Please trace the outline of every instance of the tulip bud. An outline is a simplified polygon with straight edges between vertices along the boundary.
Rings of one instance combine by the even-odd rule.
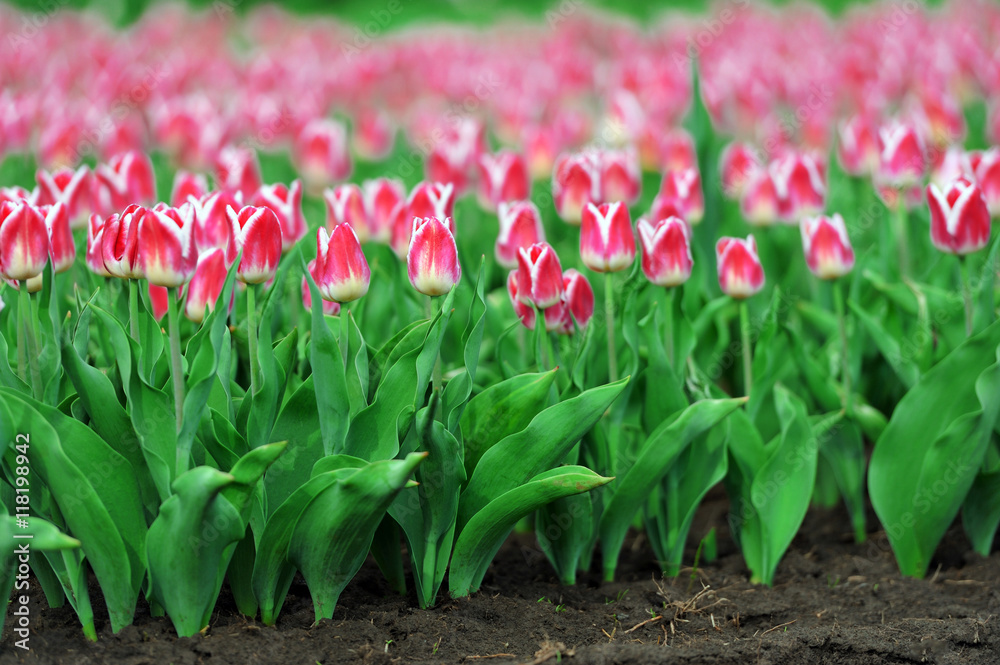
[[[249,198],[260,189],[262,182],[259,162],[255,151],[251,148],[231,146],[226,146],[219,153],[215,161],[215,179],[219,189],[240,193],[244,197]]]
[[[574,321],[581,330],[586,328],[593,315],[595,307],[595,299],[593,290],[585,275],[574,269],[567,269],[563,275],[564,285],[564,292],[563,301],[570,316],[565,317],[563,332],[572,334]]]
[[[228,214],[228,209],[240,210],[243,206],[243,198],[241,194],[225,191],[209,192],[199,199],[191,198],[187,199],[194,209],[195,218],[194,239],[196,248],[199,253],[212,248],[220,248],[229,252],[228,260],[233,261],[236,251],[233,243],[232,226]]]
[[[355,120],[352,144],[354,149],[358,156],[367,161],[378,161],[384,159],[391,153],[395,137],[396,130],[389,116],[385,112],[375,109],[366,109],[358,113]]]
[[[845,123],[839,127],[839,140],[837,146],[838,160],[844,171],[850,175],[857,176],[868,175],[874,173],[880,162],[880,151],[878,135],[874,125],[863,115],[859,114],[853,116]]]
[[[180,206],[187,202],[190,196],[196,199],[202,199],[208,192],[208,185],[206,177],[200,173],[194,173],[180,169],[175,174],[170,200],[170,205],[175,208]]]
[[[990,217],[986,202],[979,187],[965,178],[957,178],[943,193],[934,183],[927,187],[927,196],[931,220],[931,241],[936,248],[943,252],[959,255],[964,255],[977,251],[987,245],[990,235]]]
[[[362,191],[358,184],[348,183],[326,189],[323,194],[327,209],[326,228],[331,229],[338,225],[347,224],[352,228],[360,242],[367,242],[369,238],[369,229]]]
[[[282,251],[287,252],[307,233],[307,226],[302,209],[302,182],[296,178],[289,187],[280,183],[272,185],[262,185],[257,191],[251,202],[253,206],[266,206],[274,212],[281,226],[282,238]]]
[[[689,169],[682,171],[665,172],[660,191],[653,203],[654,219],[661,219],[671,215],[679,216],[690,224],[696,224],[702,220],[704,213],[704,199],[701,186],[700,175],[696,169]]]
[[[537,181],[548,178],[552,173],[558,151],[558,143],[555,130],[550,126],[528,126],[522,131],[521,144],[525,152],[530,176],[532,180]]]
[[[45,219],[36,207],[23,201],[18,203],[6,202],[0,205],[0,274],[11,280],[24,281],[41,275],[49,258],[49,239]]]
[[[454,212],[455,190],[453,184],[445,183],[424,181],[416,185],[407,200],[408,214],[410,218],[436,217],[441,220],[453,217]]]
[[[392,222],[390,240],[390,247],[400,260],[405,260],[409,249],[410,237],[414,219],[409,216],[408,209],[405,200],[396,205],[392,213],[391,218]]]
[[[681,285],[690,277],[693,265],[693,261],[690,244],[690,229],[684,221],[677,217],[669,217],[653,223],[642,217],[638,223],[638,234],[642,251],[642,270],[649,281],[658,286],[672,287]]]
[[[950,146],[941,156],[940,160],[932,165],[931,180],[940,187],[945,187],[959,177],[963,177],[975,181],[974,169],[972,165],[972,154],[966,152],[961,146]],[[976,164],[980,162],[982,158],[976,158]]]
[[[167,314],[169,306],[169,294],[167,288],[147,282],[147,290],[152,310],[152,315],[155,320],[159,321]]]
[[[525,161],[522,155],[510,151],[502,150],[494,155],[484,154],[478,160],[479,177],[477,194],[480,205],[484,210],[492,211],[497,209],[497,205],[503,202],[527,199],[530,194],[530,185]]]
[[[217,302],[223,290],[228,272],[225,251],[220,248],[212,248],[201,253],[197,260],[196,268],[190,281],[185,288],[185,308],[184,312],[187,318],[196,323],[202,323],[207,307],[209,312],[214,311]]]
[[[794,223],[803,217],[821,213],[825,205],[826,187],[822,177],[820,165],[809,155],[791,153],[776,162],[772,169],[773,178],[780,199],[784,204],[781,219]]]
[[[641,172],[637,154],[633,148],[623,150],[605,150],[600,154],[601,172],[599,179],[601,187],[601,201],[622,201],[629,205],[633,204],[638,200],[641,190]]]
[[[898,188],[912,186],[919,183],[927,169],[927,159],[923,140],[913,127],[899,122],[894,122],[881,129],[879,133],[880,156],[877,178],[881,183]]]
[[[613,202],[596,206],[589,202],[583,210],[580,245],[581,259],[588,268],[598,272],[616,272],[627,268],[634,260],[636,252],[635,240],[628,209],[622,202]]]
[[[749,235],[746,240],[724,236],[716,243],[716,254],[720,287],[724,294],[737,299],[747,298],[757,293],[763,288],[765,277],[757,252],[756,242],[753,236]]]
[[[152,162],[146,154],[136,151],[132,151],[113,157],[108,164],[100,164],[96,167],[92,181],[93,195],[92,207],[95,212],[106,214],[123,209],[134,204],[145,206],[153,203],[155,199],[155,183]]]
[[[800,227],[806,261],[811,272],[820,279],[836,279],[849,273],[855,264],[855,257],[844,221],[840,214],[835,214],[829,217],[822,216],[803,219]]]
[[[461,278],[461,267],[459,263],[457,247],[454,236],[449,229],[450,220],[443,221],[435,217],[414,219],[407,255],[408,276],[415,289],[424,295],[435,296],[446,294]]]
[[[105,267],[112,276],[123,279],[139,279],[143,277],[138,258],[138,231],[142,218],[146,215],[147,209],[137,204],[129,205],[121,214],[113,214],[105,220],[102,243],[102,251]]]
[[[588,152],[582,154],[562,155],[557,159],[553,175],[552,194],[557,213],[564,221],[575,225],[581,223],[584,209],[588,204],[600,201],[601,194],[599,161],[595,153]]]
[[[351,162],[347,144],[346,130],[342,124],[334,120],[318,118],[307,123],[298,134],[293,145],[293,160],[298,171],[312,190],[348,177],[351,171]]]
[[[766,170],[765,166],[754,148],[748,144],[740,142],[732,142],[723,149],[719,160],[720,176],[724,194],[729,198],[738,199],[742,197],[746,187],[756,173]]]
[[[88,221],[88,234],[87,239],[86,262],[88,269],[98,275],[105,277],[111,277],[112,275],[107,269],[104,262],[103,249],[104,220],[99,214],[92,214]]]
[[[10,201],[16,203],[25,201],[33,205],[37,204],[37,199],[41,197],[38,188],[32,192],[28,192],[25,188],[16,186],[10,187],[0,187],[0,204]]]
[[[1000,148],[992,147],[980,156],[975,166],[975,179],[980,188],[992,217],[1000,217]]]
[[[388,243],[391,238],[393,216],[394,208],[406,198],[404,185],[401,181],[387,178],[377,178],[372,180],[366,180],[362,185],[362,195],[364,206],[365,216],[368,222],[370,239],[382,243]]]
[[[740,201],[741,212],[746,221],[753,226],[770,226],[780,220],[787,205],[770,169],[763,169],[753,172],[745,183]]]
[[[317,256],[312,274],[323,299],[343,303],[354,301],[365,295],[368,291],[370,280],[370,270],[356,234],[349,224],[336,224],[328,235],[326,228],[317,229]]]
[[[52,205],[44,205],[37,208],[44,217],[49,241],[49,254],[53,264],[53,272],[62,273],[72,267],[76,256],[76,249],[73,237],[66,205],[60,201]]]
[[[41,169],[36,172],[36,181],[38,185],[37,205],[53,205],[61,201],[65,206],[71,228],[85,226],[90,209],[92,192],[91,175],[90,168],[83,164],[75,171],[68,168],[63,168],[51,173]]]
[[[234,208],[228,207],[227,212],[232,228],[232,234],[236,251],[242,250],[242,257],[237,272],[237,279],[246,284],[255,284],[262,283],[274,277],[281,254],[282,239],[280,223],[273,211],[266,207],[245,206],[237,212]]]
[[[529,304],[525,304],[518,291],[518,284],[517,271],[511,271],[508,276],[507,285],[508,294],[515,312],[522,324],[529,330],[534,330],[536,322],[536,309]],[[546,330],[550,332],[557,331],[563,331],[568,322],[571,327],[573,322],[569,319],[569,309],[561,300],[555,304],[543,310],[543,317]]]
[[[303,275],[301,286],[303,305],[307,311],[311,311],[312,307],[312,297],[307,278]],[[341,310],[340,302],[321,300],[324,315],[337,316]],[[311,276],[315,268],[315,259],[307,264],[307,270]]]
[[[539,211],[536,205],[529,201],[508,202],[499,203],[498,216],[500,230],[495,245],[495,253],[498,263],[505,268],[512,269],[518,266],[518,249],[545,241],[544,229]]]
[[[658,140],[658,161],[657,168],[665,172],[676,171],[683,171],[689,169],[697,169],[698,162],[693,138],[686,130],[678,128],[671,130],[664,134],[657,132]]]
[[[552,306],[561,300],[564,289],[562,270],[558,257],[554,249],[546,243],[537,243],[527,247],[523,247],[518,250],[517,284],[519,296],[524,304],[533,304],[541,310]]]
[[[153,285],[170,288],[180,286],[188,281],[194,273],[197,262],[192,236],[194,225],[194,211],[192,206],[188,204],[178,209],[166,207],[161,204],[147,211],[140,221],[137,233],[139,268],[143,276]]]

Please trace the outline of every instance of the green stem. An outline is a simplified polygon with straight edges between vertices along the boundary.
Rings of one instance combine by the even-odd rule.
[[[675,294],[675,288],[667,288],[666,325],[666,352],[670,365],[674,367],[675,361],[674,328],[674,319],[673,314]]]
[[[141,346],[139,326],[138,287],[137,280],[128,279],[130,324],[130,333],[133,339],[140,343]]]
[[[751,333],[750,329],[749,312],[748,305],[746,300],[741,300],[739,305],[740,313],[742,352],[743,363],[744,393],[748,398],[750,395],[750,389],[753,383],[752,372],[752,348],[750,340]]]
[[[24,301],[27,294],[26,283],[24,280],[19,283],[17,321],[17,354],[18,374],[21,379],[26,385],[28,384],[27,355],[26,351],[27,337],[26,327],[29,314],[29,310]]]
[[[33,317],[27,280],[22,280],[19,284],[19,313],[24,311],[24,332],[27,361],[30,377],[30,383],[33,396],[38,400],[42,401],[42,381],[38,361],[39,353],[35,331],[36,322]]]
[[[171,380],[173,388],[176,428],[176,432],[180,434],[183,424],[184,380],[181,356],[179,325],[178,299],[174,289],[168,289],[168,329],[171,359]],[[186,471],[187,463],[187,455],[178,446],[177,455],[177,476]]]
[[[434,368],[432,375],[432,389],[434,393],[438,393],[440,389],[442,380],[442,372],[440,354],[440,350],[435,358]],[[433,321],[435,309],[434,296],[428,296],[425,305],[426,314],[429,321]]]
[[[846,311],[842,289],[842,285],[839,280],[832,283],[835,308],[838,320],[841,349],[842,382],[844,393],[844,410],[849,415],[852,411],[852,385],[850,369],[849,347],[846,323]]]
[[[901,190],[898,195],[895,218],[896,226],[896,238],[898,250],[901,277],[905,279],[909,277],[910,269],[910,261],[908,245],[908,212],[904,201],[903,200],[904,194]]]
[[[259,389],[259,384],[258,386],[260,366],[257,349],[258,345],[256,321],[255,285],[247,284],[247,310],[248,332],[249,348],[251,375],[251,396],[256,395]],[[321,306],[321,302],[316,305]]]
[[[349,319],[350,313],[347,307],[346,303],[342,303],[339,316],[341,325],[340,342],[340,347],[342,358],[346,368],[348,364],[349,344],[349,338],[350,326]]]
[[[608,349],[609,382],[614,383],[618,378],[614,323],[614,305],[613,282],[613,273],[605,272],[605,308]]]
[[[966,336],[971,338],[973,330],[973,309],[972,292],[969,274],[967,256],[959,256],[960,276],[962,286],[963,298],[965,309],[965,318]]]

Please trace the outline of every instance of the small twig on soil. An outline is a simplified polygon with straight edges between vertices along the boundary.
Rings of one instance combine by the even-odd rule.
[[[761,637],[769,633],[778,629],[795,623],[798,620],[793,620],[788,622],[775,626],[765,631],[761,635]]]
[[[699,614],[704,615],[706,611],[723,603],[727,603],[728,599],[722,598],[716,599],[716,591],[709,586],[703,583],[703,588],[697,593],[688,599],[683,601],[670,599],[664,587],[654,579],[653,582],[657,589],[657,594],[665,600],[664,609],[673,609],[673,615],[669,620],[670,631],[672,635],[676,633],[675,622],[687,622],[683,617],[688,614]],[[642,627],[666,620],[664,613],[642,621],[623,633],[629,634]],[[714,602],[699,607],[699,602],[714,598]]]
[[[571,657],[575,655],[575,649],[568,649],[563,642],[553,642],[547,639],[541,645],[539,650],[535,652],[535,659],[527,665],[538,665],[554,658],[560,658],[563,656]]]
[[[935,572],[930,580],[931,584],[935,583],[940,573],[942,568],[942,564],[939,563],[939,564]]]
[[[465,656],[464,660],[480,660],[497,658],[506,657],[510,658],[517,657],[513,654],[505,653],[496,653],[498,654],[482,655],[473,655]]]

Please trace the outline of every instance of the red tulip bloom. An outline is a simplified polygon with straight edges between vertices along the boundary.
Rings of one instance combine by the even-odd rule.
[[[562,332],[573,333],[573,321],[581,329],[586,328],[593,315],[595,307],[595,299],[593,290],[585,275],[574,269],[568,269],[563,273],[564,287],[563,301],[566,307],[566,315]]]
[[[123,209],[133,204],[145,206],[152,205],[156,198],[155,181],[152,163],[147,154],[136,151],[132,151],[113,157],[108,164],[99,164],[94,171],[93,186],[93,211],[105,214]]]
[[[546,243],[538,243],[518,249],[517,288],[521,301],[527,304],[533,304],[540,309],[551,307],[560,301],[563,295],[564,287],[561,264],[555,250]]]
[[[503,150],[493,155],[484,153],[478,160],[479,177],[478,186],[478,199],[482,208],[489,211],[496,210],[499,203],[527,199],[530,193],[530,183],[524,157],[511,151]]]
[[[747,298],[759,292],[763,287],[765,279],[763,269],[758,256],[754,237],[750,234],[746,240],[724,236],[716,243],[716,253],[720,288],[725,294],[737,299]]]
[[[66,271],[73,265],[76,255],[76,249],[73,237],[66,205],[60,201],[52,205],[44,205],[37,208],[44,217],[49,241],[49,252],[53,265],[54,273],[60,273]]]
[[[1000,218],[1000,148],[992,147],[981,155],[976,162],[974,170],[975,174],[975,179],[987,203],[991,216]]]
[[[601,172],[599,178],[601,189],[601,201],[622,201],[629,205],[633,204],[638,200],[641,190],[641,171],[637,154],[632,148],[624,150],[605,150],[600,153]]]
[[[690,244],[690,227],[679,217],[670,217],[651,224],[646,218],[640,219],[637,226],[642,253],[642,271],[651,283],[659,286],[672,287],[680,285],[687,281],[691,274],[693,262]]]
[[[367,161],[378,161],[383,159],[391,153],[395,137],[396,129],[387,113],[375,109],[365,109],[356,115],[352,140],[352,145],[358,156]]]
[[[724,194],[728,197],[737,199],[742,196],[747,185],[755,174],[765,170],[765,166],[754,148],[750,144],[739,142],[732,142],[725,147],[721,154],[719,164],[721,181]]]
[[[49,258],[49,239],[44,216],[36,207],[26,202],[5,202],[0,207],[0,275],[10,280],[24,281],[41,275]]]
[[[367,242],[370,236],[362,189],[357,184],[347,183],[326,189],[323,194],[327,209],[326,227],[331,230],[338,225],[347,224],[353,229],[358,239],[362,242]]]
[[[784,204],[781,219],[794,223],[803,217],[821,213],[825,205],[826,188],[820,166],[811,156],[802,154],[788,154],[775,163],[772,170],[774,180],[780,199]]]
[[[988,243],[990,235],[990,217],[986,202],[979,187],[965,178],[957,178],[943,193],[934,183],[927,187],[927,197],[931,220],[931,240],[935,247],[943,252],[959,255],[965,255],[982,249]]]
[[[406,195],[404,186],[401,181],[387,178],[376,178],[362,183],[362,195],[364,206],[365,217],[368,223],[370,240],[387,244],[391,239],[393,213],[397,205],[405,200]]]
[[[274,277],[281,254],[282,240],[280,223],[273,211],[266,207],[245,206],[238,212],[230,206],[227,211],[232,228],[235,251],[243,250],[242,257],[237,272],[237,279],[247,284],[256,284],[265,282]]]
[[[282,236],[282,251],[287,252],[307,233],[307,226],[302,209],[302,182],[296,178],[289,187],[281,183],[270,185],[262,185],[257,191],[250,205],[269,207],[275,214],[281,226]]]
[[[221,150],[215,160],[215,176],[218,188],[232,192],[239,192],[244,198],[249,198],[260,189],[262,182],[259,163],[256,153],[253,149],[233,146],[227,146]]]
[[[321,227],[317,231],[317,255],[312,274],[323,299],[343,303],[354,301],[365,295],[368,291],[370,280],[370,269],[355,231],[349,224],[336,224],[328,235],[326,228]]]
[[[146,279],[153,285],[171,288],[180,286],[188,281],[194,273],[198,261],[193,241],[194,209],[189,203],[178,209],[161,204],[146,211],[139,224],[137,235],[139,268]]]
[[[600,177],[600,164],[596,153],[590,152],[576,155],[562,155],[557,159],[553,175],[552,194],[557,212],[561,219],[572,224],[581,223],[585,207],[589,204],[599,202],[601,198]]]
[[[200,253],[212,248],[220,248],[227,251],[228,260],[232,261],[236,253],[233,241],[233,229],[228,213],[228,209],[240,210],[243,206],[243,197],[239,194],[226,191],[208,192],[198,200],[190,196],[187,201],[193,206],[195,217],[194,241],[197,251]]]
[[[455,189],[451,183],[431,182],[425,181],[416,185],[407,200],[408,212],[409,217],[436,217],[441,220],[453,217],[454,213]]]
[[[139,279],[143,277],[138,256],[138,231],[142,218],[147,214],[147,208],[134,204],[127,207],[122,213],[112,215],[105,220],[103,228],[102,253],[106,269],[112,276],[124,279]]]
[[[770,169],[762,169],[754,172],[744,184],[743,190],[740,201],[741,213],[748,223],[754,226],[769,226],[780,220],[787,206],[787,202],[777,184]]]
[[[879,135],[880,157],[877,178],[880,182],[893,187],[900,188],[914,185],[919,183],[927,169],[927,158],[923,140],[914,127],[898,122],[894,122],[881,129]]]
[[[169,293],[167,288],[147,282],[147,290],[152,310],[152,314],[155,320],[159,321],[167,314],[169,306]]]
[[[627,207],[621,201],[597,206],[591,203],[583,209],[580,248],[582,261],[589,268],[598,272],[615,272],[623,270],[633,263],[636,254],[635,239]]]
[[[509,203],[500,203],[498,210],[498,217],[500,230],[495,245],[495,253],[498,263],[505,268],[512,269],[518,266],[518,249],[545,241],[545,235],[539,210],[535,204],[529,201],[516,201]]]
[[[457,247],[454,236],[449,228],[450,220],[443,221],[435,217],[414,219],[407,257],[408,275],[411,283],[418,292],[431,296],[445,295],[461,278],[461,267],[459,263]]]
[[[296,168],[311,188],[317,188],[348,177],[352,169],[347,143],[346,130],[342,124],[331,119],[318,118],[307,123],[299,132],[294,141],[292,153]]]
[[[844,171],[850,175],[859,176],[873,174],[879,165],[881,151],[879,144],[878,132],[871,121],[863,115],[859,114],[853,116],[839,128],[839,140],[837,144],[837,153],[839,162]]]
[[[849,273],[854,266],[855,256],[844,221],[840,214],[835,214],[829,217],[823,216],[804,219],[801,224],[801,231],[805,258],[810,271],[820,279],[835,279]]]
[[[307,278],[303,276],[301,284],[302,299],[304,308],[309,312],[312,308],[312,297]],[[341,303],[321,299],[323,311],[325,315],[335,316],[339,314],[341,310]],[[307,264],[307,270],[311,276],[315,268],[315,259]]]
[[[200,173],[195,173],[179,169],[175,175],[169,204],[173,207],[178,207],[189,201],[189,197],[201,200],[208,192],[208,185],[206,177]]]
[[[672,214],[680,217],[690,224],[696,224],[702,220],[704,213],[704,198],[701,185],[700,175],[696,168],[682,171],[665,172],[661,185],[660,191],[653,203],[653,218],[662,219]]]
[[[41,169],[36,172],[36,181],[38,185],[37,205],[53,205],[59,202],[64,204],[72,228],[83,227],[86,223],[90,210],[92,193],[91,174],[89,167],[82,165],[75,171],[68,168],[59,169],[51,173]]]
[[[103,247],[104,220],[99,214],[92,214],[88,221],[88,230],[86,254],[86,262],[88,269],[98,275],[105,277],[111,277],[112,275],[107,269],[104,262]]]
[[[217,302],[223,290],[228,272],[228,267],[224,250],[217,248],[213,248],[201,253],[198,259],[194,273],[185,289],[185,316],[196,323],[201,323],[205,317],[206,307],[209,312],[214,311]]]

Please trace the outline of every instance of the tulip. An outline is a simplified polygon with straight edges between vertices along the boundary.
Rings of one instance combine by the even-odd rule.
[[[721,238],[716,245],[717,264],[720,287],[724,294],[737,299],[745,299],[759,292],[763,287],[765,279],[762,266],[760,262],[754,237],[750,234],[746,240],[729,237]]]
[[[418,292],[430,296],[438,296],[447,293],[461,278],[461,267],[459,263],[457,247],[454,236],[449,229],[449,220],[443,221],[435,217],[414,219],[407,255],[408,275],[411,283]]]
[[[88,221],[88,230],[86,256],[86,263],[88,268],[96,274],[105,277],[111,277],[112,275],[107,269],[104,262],[103,247],[104,219],[96,213],[91,215]]]
[[[391,153],[395,137],[396,130],[389,116],[384,112],[374,109],[367,109],[357,114],[352,137],[352,143],[355,153],[364,160],[371,161],[378,161],[384,159]]]
[[[945,187],[959,177],[964,177],[970,180],[975,180],[975,170],[972,165],[973,160],[978,165],[981,161],[981,156],[968,153],[960,146],[949,146],[940,159],[932,167],[930,181],[941,187]]]
[[[10,280],[25,281],[38,276],[42,273],[49,258],[49,238],[45,219],[39,209],[27,202],[6,202],[0,205],[0,275]]]
[[[693,137],[686,130],[678,128],[671,130],[664,134],[657,132],[658,140],[658,161],[656,168],[663,171],[681,171],[696,168],[698,164]]]
[[[196,199],[202,199],[208,192],[208,185],[206,177],[200,173],[194,173],[179,169],[175,175],[169,204],[173,207],[179,207],[188,201],[190,197]]]
[[[835,279],[848,274],[854,266],[855,257],[844,221],[840,214],[835,214],[829,217],[822,216],[803,219],[800,226],[805,257],[810,271],[817,277],[824,280]]]
[[[263,185],[259,188],[251,201],[251,205],[258,206],[265,206],[271,209],[278,218],[282,234],[282,251],[287,252],[307,233],[307,226],[302,209],[302,182],[296,178],[289,187],[280,183],[272,185]]]
[[[323,299],[340,303],[350,302],[358,299],[367,293],[370,281],[370,270],[356,233],[349,224],[336,224],[328,234],[326,229],[321,227],[317,231],[317,256],[312,274]]]
[[[391,238],[393,214],[395,207],[406,199],[404,184],[399,180],[384,178],[376,178],[362,183],[362,195],[364,206],[365,216],[368,222],[370,238],[377,242],[388,243]]]
[[[675,171],[664,174],[660,191],[653,203],[653,219],[662,219],[671,215],[678,216],[692,224],[696,224],[702,220],[704,213],[704,198],[701,186],[700,175],[696,169],[689,169],[682,171]]]
[[[633,263],[636,254],[635,239],[627,207],[621,201],[597,206],[589,202],[583,210],[580,245],[581,259],[587,267],[597,272],[615,272],[623,270]]]
[[[499,203],[529,198],[530,184],[524,156],[510,151],[502,150],[494,155],[484,154],[478,160],[479,177],[477,194],[480,205],[484,210],[491,211],[496,210]]]
[[[518,250],[517,258],[518,264],[517,273],[519,298],[526,304],[533,304],[540,309],[551,307],[561,300],[564,290],[562,270],[558,257],[554,249],[546,243],[537,243],[527,247],[523,247]]]
[[[259,162],[255,151],[251,148],[231,146],[226,146],[219,153],[215,160],[215,177],[218,188],[240,194],[244,197],[249,198],[262,187],[262,181]]]
[[[312,306],[312,297],[307,278],[304,275],[301,282],[301,288],[303,305],[306,310],[311,310]],[[340,302],[321,300],[324,315],[335,316],[339,315],[341,308]],[[315,259],[307,265],[308,274],[312,275],[315,268]]]
[[[845,172],[854,176],[868,175],[875,172],[880,162],[880,150],[878,134],[874,126],[864,115],[859,114],[853,116],[839,127],[839,140],[837,146],[838,161]]]
[[[753,226],[768,226],[777,222],[782,216],[787,204],[776,182],[770,169],[762,169],[753,172],[745,183],[740,200],[741,215]]]
[[[593,290],[587,278],[581,273],[574,269],[568,269],[563,273],[564,289],[563,301],[566,306],[568,316],[565,318],[563,332],[568,333],[573,333],[573,321],[581,330],[587,327],[594,313],[595,307],[595,298]]]
[[[788,154],[775,163],[772,170],[774,180],[780,199],[783,203],[781,219],[794,223],[803,217],[821,213],[825,205],[826,188],[819,164],[810,155]]]
[[[93,211],[102,214],[109,214],[135,204],[143,206],[152,205],[156,197],[155,182],[152,162],[146,154],[136,151],[131,151],[112,158],[108,164],[99,164],[95,169],[92,181],[93,193]]]
[[[510,269],[516,268],[518,264],[518,249],[545,241],[545,234],[539,210],[531,201],[501,202],[498,209],[498,217],[500,230],[495,245],[495,253],[498,263],[505,268]]]
[[[623,150],[605,150],[600,155],[601,172],[599,178],[601,189],[601,201],[622,201],[631,206],[638,200],[641,190],[641,171],[637,154],[633,148]]]
[[[543,180],[549,177],[552,173],[558,151],[558,143],[554,129],[548,126],[539,126],[533,125],[524,128],[522,132],[521,143],[525,152],[530,176],[533,181]]]
[[[585,207],[589,204],[600,201],[601,194],[599,161],[596,153],[588,152],[577,155],[562,155],[557,159],[553,174],[552,193],[557,213],[566,222],[576,225],[581,223]]]
[[[53,264],[53,273],[61,273],[71,268],[76,256],[76,249],[73,237],[66,205],[61,201],[51,205],[44,205],[37,208],[44,217],[49,243],[49,254]]]
[[[191,278],[197,265],[197,256],[194,250],[193,236],[194,222],[194,209],[189,203],[178,209],[159,205],[147,211],[140,221],[137,234],[139,269],[150,284],[170,288],[181,286]]]
[[[212,248],[220,248],[227,251],[227,260],[234,260],[236,252],[233,240],[233,228],[228,216],[228,209],[241,210],[243,198],[241,194],[224,191],[207,193],[199,199],[189,197],[188,201],[194,209],[194,240],[196,249],[200,253]]]
[[[143,278],[139,264],[138,249],[138,228],[148,209],[133,203],[121,213],[112,215],[105,220],[103,230],[102,252],[106,269],[114,277],[131,280]]]
[[[10,187],[0,187],[0,204],[7,202],[18,202],[25,201],[34,205],[41,194],[37,189],[33,192],[28,192],[25,188],[16,186]]]
[[[536,309],[529,304],[525,304],[518,291],[518,284],[517,271],[513,270],[508,274],[507,287],[509,297],[515,312],[522,324],[529,330],[534,330],[537,316]],[[568,324],[572,330],[572,322],[569,318],[569,310],[564,302],[560,301],[542,311],[546,330],[550,332],[563,331]]]
[[[225,285],[228,271],[225,251],[220,248],[211,248],[201,253],[197,260],[195,271],[185,289],[185,316],[192,321],[199,324],[203,322],[207,308],[210,313],[214,310]]]
[[[362,190],[357,184],[350,183],[326,189],[323,194],[327,209],[326,227],[332,230],[337,225],[347,224],[352,228],[361,242],[367,242],[370,236],[367,217]]]
[[[148,289],[147,289],[154,319],[159,321],[168,313],[169,303],[169,292],[166,287],[158,286],[151,283],[147,283]]]
[[[262,283],[274,277],[281,254],[282,241],[280,224],[272,209],[265,207],[246,206],[238,211],[230,206],[227,211],[231,226],[236,251],[242,250],[242,257],[237,270],[237,279],[246,284],[257,284]]]
[[[678,286],[687,281],[691,274],[693,263],[691,248],[690,227],[681,219],[675,216],[662,219],[653,224],[644,218],[640,219],[637,226],[642,253],[641,263],[643,272],[649,281],[657,286],[672,287]]]
[[[327,118],[318,118],[308,122],[299,132],[294,141],[292,153],[296,168],[312,191],[327,184],[349,177],[352,167],[348,150],[346,130],[342,123]]]
[[[405,261],[409,249],[410,237],[412,230],[412,225],[415,218],[411,218],[408,213],[408,208],[405,201],[396,204],[391,216],[391,223],[390,246],[393,251],[400,259]]]
[[[71,228],[85,226],[90,209],[92,192],[91,173],[87,165],[82,165],[75,171],[68,168],[63,168],[50,173],[42,169],[36,170],[36,181],[38,185],[37,204],[42,205],[53,205],[59,202],[63,203],[66,209]]]
[[[424,181],[415,186],[407,200],[408,214],[411,218],[436,217],[441,220],[453,217],[454,213],[455,189],[451,183],[431,182]]]
[[[990,235],[990,214],[980,187],[961,176],[942,192],[935,183],[927,187],[927,196],[931,220],[931,242],[940,251],[962,256],[980,250],[988,243]]]
[[[975,179],[987,203],[987,206],[992,217],[1000,217],[1000,148],[992,147],[981,155],[976,162],[974,170],[975,174]]]
[[[758,172],[766,170],[756,151],[751,145],[740,142],[732,142],[723,149],[719,159],[720,176],[723,192],[727,197],[735,199],[741,198],[747,185]]]
[[[919,183],[927,169],[927,159],[923,140],[914,127],[896,121],[882,128],[879,133],[879,143],[880,147],[879,164],[876,176],[879,182],[898,188],[902,188]]]

